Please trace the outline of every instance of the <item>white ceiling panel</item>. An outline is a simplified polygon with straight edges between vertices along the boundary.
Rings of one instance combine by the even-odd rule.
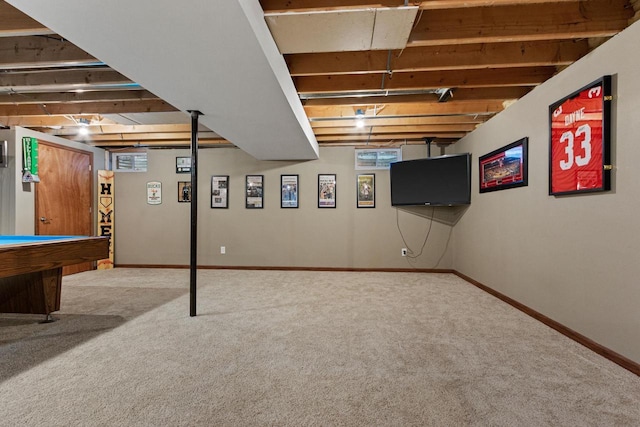
[[[265,14],[265,19],[276,43],[282,54],[304,53],[400,49],[405,48],[412,27],[418,10],[417,6],[392,8],[373,8],[353,10],[335,10],[304,12],[282,12]]]
[[[371,43],[371,50],[403,49],[406,45],[419,8],[415,6],[410,7],[386,8],[376,9],[376,15],[375,26]]]
[[[353,51],[369,50],[375,21],[375,9],[362,9],[360,10],[332,11],[322,11],[303,13],[283,13],[265,14],[265,19],[281,53],[285,54],[296,53]]]
[[[283,59],[266,25],[258,0],[194,0],[187,2],[163,0],[121,0],[99,1],[75,0],[8,0],[11,4],[182,111],[198,110],[203,113],[200,122],[259,160],[305,160],[318,158],[318,145]]]

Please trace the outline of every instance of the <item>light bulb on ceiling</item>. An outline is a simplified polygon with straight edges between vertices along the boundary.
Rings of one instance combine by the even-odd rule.
[[[355,114],[356,119],[355,124],[357,128],[363,128],[365,124],[364,121],[364,113],[361,109],[357,109],[356,112],[356,116]]]
[[[83,136],[87,136],[89,133],[89,128],[90,122],[88,119],[84,118],[78,118],[77,120],[76,118],[76,122],[79,126],[78,131],[78,135]]]

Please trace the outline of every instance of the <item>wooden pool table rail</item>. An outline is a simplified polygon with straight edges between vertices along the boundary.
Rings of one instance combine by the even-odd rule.
[[[62,280],[62,266],[75,264],[108,258],[109,248],[109,242],[107,238],[101,237],[87,237],[89,238],[43,242],[37,242],[0,246],[0,313],[12,313],[45,314],[49,317],[50,313],[60,309],[61,288]]]

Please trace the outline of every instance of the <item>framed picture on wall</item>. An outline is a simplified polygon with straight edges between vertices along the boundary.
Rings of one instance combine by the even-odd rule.
[[[7,141],[5,140],[0,140],[0,167],[8,167],[8,152]]]
[[[152,182],[147,182],[146,186],[147,190],[147,204],[152,205],[160,205],[162,202],[162,186],[161,182],[157,181],[150,181]]]
[[[298,208],[299,204],[298,199],[298,187],[299,175],[281,175],[281,208]]]
[[[318,174],[318,208],[336,208],[336,199],[337,183],[336,174]]]
[[[611,161],[610,150],[611,94],[611,76],[604,76],[549,106],[550,137],[549,156],[549,194],[556,196],[580,193],[604,191],[610,190]]]
[[[211,179],[211,208],[228,208],[228,195],[229,175],[214,175]]]
[[[191,202],[191,182],[189,181],[179,181],[178,184],[178,202],[184,203],[185,202]]]
[[[484,155],[479,158],[479,193],[501,190],[528,185],[528,138],[526,137]]]
[[[357,208],[375,208],[375,174],[358,174],[357,177]]]
[[[176,173],[191,173],[191,157],[176,157]]]
[[[263,189],[264,175],[246,175],[246,209],[259,209],[263,208]]]

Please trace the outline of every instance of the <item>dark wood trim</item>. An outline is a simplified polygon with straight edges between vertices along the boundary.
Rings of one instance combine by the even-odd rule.
[[[493,289],[457,271],[453,270],[454,274],[473,285],[497,298],[539,321],[560,333],[624,368],[640,377],[640,364],[635,362],[616,352],[567,327],[535,310]]]
[[[324,267],[298,267],[276,266],[232,266],[210,265],[198,266],[198,269],[245,270],[263,270],[286,271],[325,271],[329,272],[333,271],[338,272],[390,272],[397,273],[401,272],[422,273],[454,273],[453,269],[423,269],[401,268],[346,268]],[[116,264],[115,268],[163,268],[186,269],[190,268],[189,265],[174,265],[142,264]]]

